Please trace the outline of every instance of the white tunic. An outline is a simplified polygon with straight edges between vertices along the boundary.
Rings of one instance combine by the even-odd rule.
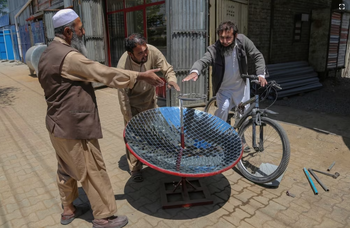
[[[223,81],[216,95],[217,101],[218,109],[215,114],[217,116],[226,121],[228,116],[229,111],[235,106],[242,102],[249,100],[250,96],[250,86],[248,78],[245,81],[241,79],[238,63],[237,54],[237,44],[236,44],[233,51],[231,55],[225,57],[225,70],[224,74]]]

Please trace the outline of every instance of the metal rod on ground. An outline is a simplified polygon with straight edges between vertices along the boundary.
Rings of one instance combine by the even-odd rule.
[[[325,175],[333,177],[335,179],[341,175],[337,172],[336,172],[333,174],[321,171],[313,169],[312,170],[314,171]]]
[[[334,161],[327,170],[328,171],[330,171],[335,164],[335,161]]]
[[[312,169],[308,169],[308,170],[310,173],[316,180],[321,186],[325,191],[329,191],[328,187],[324,185],[318,177],[313,171]]]
[[[318,195],[318,192],[311,178],[309,173],[308,172],[306,168],[303,168],[305,174],[310,184],[315,195]]]

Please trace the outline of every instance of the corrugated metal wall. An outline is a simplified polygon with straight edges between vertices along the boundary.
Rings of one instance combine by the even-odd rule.
[[[19,26],[19,30],[21,43],[21,47],[23,60],[25,63],[25,56],[27,51],[32,45],[31,46],[30,30],[30,26],[26,25],[22,25],[24,26]]]
[[[208,89],[208,71],[202,74],[196,82],[191,81],[182,83],[181,80],[187,76],[194,62],[201,58],[204,54],[207,46],[208,28],[208,0],[179,0],[175,1],[166,1],[166,8],[168,17],[167,24],[167,59],[173,66],[177,76],[179,86],[181,87],[181,94],[195,93],[199,95],[207,95]],[[172,90],[167,93],[167,106],[179,106],[177,97],[179,94]],[[197,101],[188,101],[184,102],[185,106],[194,105],[200,105],[204,104],[203,100]]]
[[[36,44],[37,43],[45,43],[45,37],[44,33],[43,22],[41,21],[37,21],[39,22],[35,22],[31,23],[31,29],[33,36],[33,42],[34,42],[32,46]]]
[[[34,13],[36,13],[43,10],[48,9],[56,9],[64,5],[66,1],[62,0],[33,0],[32,3]],[[72,5],[67,5],[70,6]]]
[[[66,7],[73,6],[73,0],[64,0],[64,7]]]
[[[73,1],[69,0],[64,2],[66,4],[72,4],[75,11],[80,17],[82,21],[85,30],[85,34],[84,38],[86,47],[88,51],[88,58],[99,62],[105,64],[106,60],[105,53],[105,26],[103,10],[103,0],[91,0]],[[46,41],[48,45],[55,37],[52,19],[53,15],[58,11],[44,11],[44,19],[46,34]]]
[[[15,16],[19,11],[26,2],[27,4],[28,0],[9,0],[8,3],[8,7],[10,11],[9,13],[10,17],[10,25],[15,24],[14,18]],[[26,24],[26,19],[30,17],[32,13],[30,7],[27,7],[17,18],[17,23],[21,26]]]
[[[85,41],[86,47],[88,51],[88,58],[99,62],[105,65],[105,39],[104,41],[105,34],[104,30],[105,26],[103,11],[103,5],[102,0],[82,0],[81,5],[81,16],[83,24],[85,31]]]
[[[17,35],[15,25],[11,25],[13,26],[10,26],[11,34],[13,42],[12,44],[13,46],[15,60],[21,60],[20,54],[19,53],[19,49]]]
[[[53,15],[57,12],[55,11],[44,11],[44,15],[43,16],[46,34],[46,44],[48,44],[53,40],[55,36],[54,31],[52,20]]]

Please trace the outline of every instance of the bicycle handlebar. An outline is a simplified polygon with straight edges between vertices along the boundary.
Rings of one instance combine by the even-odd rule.
[[[256,79],[257,81],[259,77],[255,75],[242,74],[242,78],[244,79],[248,78],[255,81]],[[268,84],[269,85],[277,89],[282,89],[280,85],[275,82],[277,81],[272,80],[274,81],[269,81]]]
[[[258,80],[258,76],[254,75],[242,74],[242,78],[244,79],[248,78],[252,80]]]

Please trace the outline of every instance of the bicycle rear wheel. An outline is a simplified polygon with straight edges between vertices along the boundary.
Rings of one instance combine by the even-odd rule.
[[[206,112],[212,115],[215,115],[216,110],[218,109],[216,101],[216,97],[212,97],[207,103],[204,109],[204,112]],[[234,123],[235,107],[233,107],[230,111],[228,115],[228,119],[225,121],[233,125]]]
[[[212,115],[215,115],[215,111],[219,108],[217,108],[216,97],[212,97],[207,103],[204,109],[204,112],[206,112]]]
[[[243,153],[242,158],[238,164],[238,167],[244,177],[255,183],[266,183],[275,180],[284,173],[288,165],[290,157],[290,144],[286,133],[282,127],[275,121],[266,117],[261,117],[261,126],[256,125],[255,134],[253,131],[253,119],[249,119],[242,124],[238,132],[242,139]],[[253,143],[254,138],[256,143],[255,149]]]

